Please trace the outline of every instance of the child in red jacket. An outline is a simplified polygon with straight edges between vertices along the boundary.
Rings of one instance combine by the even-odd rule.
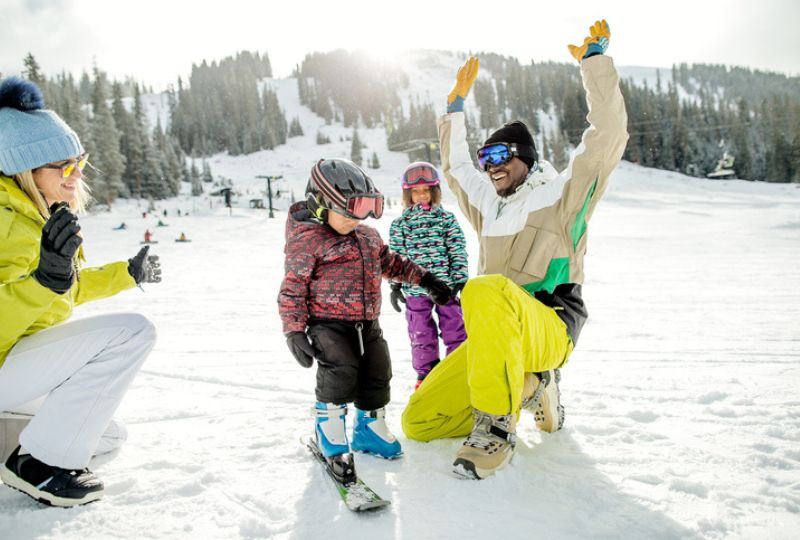
[[[391,363],[388,349],[378,322],[381,300],[381,277],[420,286],[426,289],[437,303],[445,303],[451,298],[451,291],[445,283],[387,247],[376,230],[359,222],[369,216],[379,218],[383,211],[383,198],[363,169],[344,159],[322,159],[313,167],[306,192],[307,201],[291,206],[286,224],[285,273],[279,296],[279,310],[289,348],[302,367],[310,367],[317,358],[316,417],[315,433],[317,445],[336,470],[354,472],[345,428],[346,404],[353,401],[357,412],[351,449],[390,459],[401,456],[401,446],[385,424],[385,406],[390,400]]]

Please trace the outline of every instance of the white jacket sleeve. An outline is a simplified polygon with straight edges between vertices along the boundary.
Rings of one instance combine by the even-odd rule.
[[[497,195],[486,175],[475,168],[469,154],[466,136],[465,116],[463,112],[447,113],[439,120],[439,129],[440,149],[443,171],[449,186],[457,198],[460,208],[478,234],[480,234],[484,216],[488,211]]]

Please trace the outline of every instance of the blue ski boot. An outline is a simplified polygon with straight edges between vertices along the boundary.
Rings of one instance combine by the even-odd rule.
[[[385,407],[376,410],[368,411],[357,409],[356,421],[353,432],[352,448],[354,451],[371,454],[387,459],[395,459],[402,455],[401,445],[390,431],[385,421]]]
[[[347,410],[346,404],[339,405],[322,403],[318,401],[313,409],[315,416],[315,433],[317,445],[324,456],[327,458],[349,453],[350,450],[346,434],[345,421]]]

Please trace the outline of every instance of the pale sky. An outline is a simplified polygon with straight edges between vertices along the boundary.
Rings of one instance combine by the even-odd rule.
[[[83,70],[90,71],[94,62],[116,79],[129,75],[159,89],[190,73],[192,63],[223,58],[242,50],[268,52],[275,76],[286,77],[307,52],[362,48],[388,60],[399,49],[425,48],[458,51],[488,51],[514,56],[523,61],[571,61],[565,45],[580,43],[595,19],[606,18],[612,31],[609,52],[618,65],[664,67],[680,62],[727,64],[800,75],[800,0],[670,0],[665,2],[581,0],[437,2],[433,0],[366,1],[344,0],[219,1],[135,0],[0,0],[0,70],[5,76],[20,73],[24,56],[31,51],[49,76],[66,69],[78,75]]]

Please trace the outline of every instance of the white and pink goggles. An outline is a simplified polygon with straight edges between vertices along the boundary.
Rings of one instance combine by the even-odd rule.
[[[438,172],[434,166],[427,162],[414,162],[407,166],[402,177],[402,189],[410,189],[419,186],[437,186],[440,182],[440,178]]]

